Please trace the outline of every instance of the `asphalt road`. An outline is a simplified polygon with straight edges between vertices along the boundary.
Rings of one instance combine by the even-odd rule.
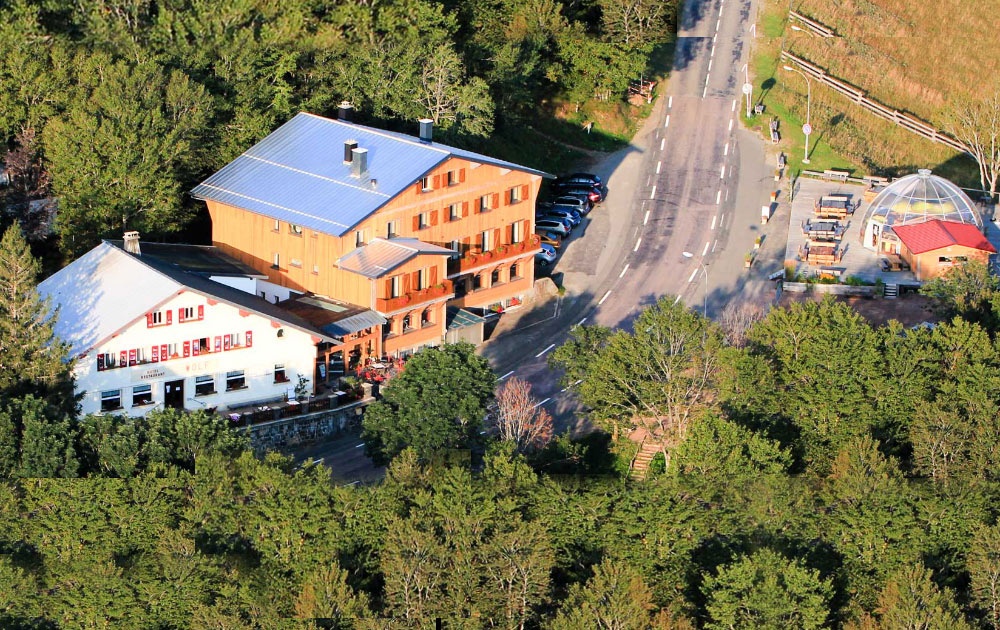
[[[639,310],[665,295],[675,295],[693,308],[704,308],[714,317],[733,300],[766,301],[773,294],[765,276],[773,269],[757,267],[751,274],[743,268],[743,256],[763,229],[779,234],[782,226],[759,226],[759,212],[774,187],[772,166],[766,161],[764,146],[755,134],[741,129],[738,111],[745,106],[742,88],[756,0],[686,0],[680,22],[675,57],[667,88],[633,142],[593,167],[607,183],[609,191],[606,201],[589,214],[565,246],[551,275],[566,291],[564,296],[535,302],[504,316],[481,351],[502,379],[514,375],[533,384],[533,394],[554,416],[558,430],[586,431],[586,420],[572,394],[558,384],[558,374],[547,368],[547,355],[567,338],[570,328],[583,323],[628,328]],[[314,448],[302,458],[322,458],[338,478],[367,477],[372,471],[354,437]],[[767,266],[781,268],[780,255]]]
[[[566,289],[565,296],[540,303],[502,323],[482,352],[501,376],[515,375],[532,383],[535,395],[555,417],[560,429],[586,430],[574,399],[557,384],[557,376],[546,367],[547,353],[564,341],[571,327],[581,323],[628,328],[640,310],[665,295],[675,295],[693,308],[705,308],[710,316],[717,316],[729,301],[748,299],[766,301],[768,288],[757,268],[752,275],[743,268],[743,256],[760,232],[759,210],[774,184],[772,167],[766,163],[763,144],[754,134],[741,130],[739,115],[746,102],[742,93],[751,34],[753,0],[687,0],[682,13],[673,67],[665,93],[633,143],[595,167],[608,184],[608,199],[590,214],[557,263],[552,277]]]

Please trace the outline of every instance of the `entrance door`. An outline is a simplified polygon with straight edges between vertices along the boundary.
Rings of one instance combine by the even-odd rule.
[[[184,409],[184,380],[178,380],[165,383],[165,387],[164,406],[179,409]]]

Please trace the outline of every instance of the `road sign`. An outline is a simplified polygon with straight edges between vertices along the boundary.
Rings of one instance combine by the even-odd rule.
[[[803,125],[802,130],[805,135],[807,135],[811,134],[812,130],[812,129],[811,125],[807,123]]]
[[[747,95],[751,94],[752,90],[752,84],[748,82],[743,84],[742,89],[742,94]]]

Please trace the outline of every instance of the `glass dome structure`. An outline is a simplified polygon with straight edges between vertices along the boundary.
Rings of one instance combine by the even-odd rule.
[[[869,205],[864,218],[863,245],[870,249],[883,250],[898,249],[887,242],[883,245],[884,239],[896,243],[891,232],[891,227],[924,222],[933,219],[974,225],[981,230],[983,226],[982,218],[973,201],[955,184],[939,176],[933,175],[929,169],[921,169],[915,174],[905,176],[891,183],[878,194]]]

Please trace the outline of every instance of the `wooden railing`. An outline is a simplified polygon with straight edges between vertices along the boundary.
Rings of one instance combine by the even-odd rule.
[[[417,305],[450,295],[454,294],[454,289],[453,282],[449,280],[444,280],[425,289],[413,291],[397,297],[391,298],[376,298],[376,310],[382,313],[387,313],[396,311],[411,306]]]
[[[501,245],[489,252],[471,252],[458,260],[457,270],[453,267],[449,268],[449,273],[463,273],[491,262],[505,260],[518,257],[524,253],[538,249],[541,242],[540,235],[533,234],[518,243]]]

